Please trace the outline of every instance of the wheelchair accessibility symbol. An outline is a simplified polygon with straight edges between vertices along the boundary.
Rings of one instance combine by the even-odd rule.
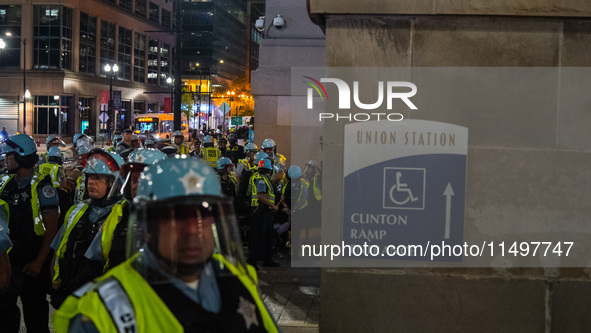
[[[383,208],[394,209],[405,209],[424,210],[425,178],[426,169],[422,168],[400,168],[386,167],[384,170],[384,185]]]

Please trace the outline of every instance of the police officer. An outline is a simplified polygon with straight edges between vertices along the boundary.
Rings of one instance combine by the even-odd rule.
[[[237,164],[236,171],[236,177],[239,184],[240,178],[245,170],[250,170],[255,164],[255,156],[258,151],[258,147],[253,143],[249,143],[244,147],[245,153],[245,158],[239,159]]]
[[[54,272],[53,276],[54,290],[52,297],[52,305],[57,308],[66,296],[96,275],[95,270],[101,269],[91,265],[86,267],[82,265],[84,261],[84,255],[98,231],[112,212],[113,206],[120,200],[120,196],[109,197],[108,195],[116,177],[119,173],[119,166],[123,164],[122,158],[116,154],[106,152],[99,148],[95,148],[88,155],[83,171],[86,177],[86,186],[90,199],[81,202],[71,208],[66,214],[64,224],[60,229],[52,244],[52,248],[56,251],[54,257]]]
[[[194,150],[189,154],[194,157],[197,157],[202,158],[200,157],[201,149],[201,141],[198,136],[197,138],[194,139]]]
[[[273,230],[274,220],[274,213],[279,209],[275,204],[276,190],[271,179],[273,171],[273,162],[271,158],[266,157],[259,161],[257,173],[253,174],[251,197],[252,230],[251,231],[252,238],[249,250],[249,254],[248,263],[256,267],[258,261],[262,260],[265,267],[279,267],[278,263],[274,262],[272,259],[274,236]]]
[[[130,125],[130,127],[126,128],[122,130],[122,141],[119,142],[116,147],[115,152],[120,155],[123,151],[133,148],[132,145],[132,140],[133,130]]]
[[[74,165],[78,157],[77,150],[77,139],[83,134],[81,133],[76,133],[73,137],[73,141],[72,146],[66,149],[63,153],[63,157],[64,167],[69,171]]]
[[[216,169],[216,164],[218,159],[220,158],[222,154],[220,150],[214,147],[214,144],[212,136],[208,135],[203,138],[203,148],[201,148],[199,156],[201,158],[212,167]]]
[[[54,134],[50,134],[46,139],[46,145],[47,151],[41,155],[37,164],[38,167],[42,164],[47,162],[47,156],[50,148],[53,147],[65,147],[65,144],[58,135]]]
[[[129,204],[137,194],[137,187],[140,174],[146,166],[150,165],[167,158],[165,154],[158,150],[139,149],[132,152],[129,156],[128,162],[122,165],[118,177],[116,186],[113,186],[111,191],[117,191],[125,197],[111,208],[113,212],[109,215],[104,224],[102,229],[98,232],[86,253],[85,257],[90,260],[96,262],[101,269],[100,273],[92,277],[95,278],[124,261],[126,253],[126,239],[128,227],[128,222],[130,206]]]
[[[46,300],[46,295],[49,285],[49,267],[51,255],[50,244],[57,231],[58,211],[58,197],[49,177],[35,174],[34,168],[39,159],[35,143],[29,135],[17,134],[6,140],[3,150],[9,175],[2,178],[0,182],[0,230],[0,264],[0,321],[4,332],[20,332],[20,310],[17,305],[17,300],[20,296],[23,306],[24,320],[28,332],[49,332],[48,325],[49,306]],[[8,227],[10,230],[10,239],[6,239]],[[12,248],[7,255],[7,245]],[[10,281],[7,285],[7,276],[10,276]]]
[[[43,176],[47,175],[51,178],[52,184],[58,193],[60,213],[60,217],[58,221],[58,226],[62,226],[65,213],[72,205],[73,197],[67,192],[71,190],[65,177],[65,173],[62,164],[62,154],[59,148],[55,147],[50,147],[47,158],[48,161],[39,167],[39,174]]]
[[[227,137],[229,144],[224,155],[225,156],[231,159],[232,163],[237,164],[240,159],[244,159],[245,157],[245,147],[242,146],[237,144],[238,140],[237,134],[233,132],[232,131]]]
[[[302,211],[303,216],[301,220],[303,222],[301,226],[306,229],[306,233],[305,238],[307,242],[309,239],[309,229],[320,227],[322,193],[322,176],[319,163],[314,160],[309,160],[306,165],[303,176],[309,184],[309,193],[307,203],[308,204]]]
[[[233,174],[234,166],[229,158],[225,157],[221,157],[217,162],[217,168],[218,178],[220,182],[222,188],[222,192],[226,195],[230,197],[235,198],[237,193],[237,184],[236,179]]]
[[[183,133],[179,130],[175,131],[174,130],[171,140],[171,146],[175,148],[178,151],[175,153],[182,155],[188,155],[189,153],[189,148],[183,143],[184,139],[184,137]]]
[[[50,147],[46,159],[47,161],[39,166],[39,175],[46,175],[51,177],[52,184],[56,189],[59,188],[61,183],[64,179],[64,174],[62,166],[62,153],[58,147]]]
[[[222,193],[215,173],[207,164],[189,157],[168,158],[144,170],[138,184],[138,194],[134,200],[135,222],[129,230],[132,257],[99,278],[97,282],[85,286],[69,297],[53,318],[53,327],[58,332],[99,331],[142,332],[278,332],[277,327],[262,301],[256,285],[256,273],[241,260],[241,243],[234,232],[236,226],[231,203]]]
[[[265,139],[262,144],[261,149],[263,152],[267,153],[268,156],[273,159],[274,163],[274,165],[278,167],[278,168],[285,169],[286,159],[283,155],[278,153],[277,150],[277,146],[274,140],[272,139]]]

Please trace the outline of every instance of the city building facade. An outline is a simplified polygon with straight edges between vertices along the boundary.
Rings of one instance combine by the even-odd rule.
[[[172,49],[174,45],[174,35],[172,31],[172,2],[164,0],[106,0],[32,1],[0,0],[0,110],[0,120],[10,133],[25,132],[40,140],[50,134],[60,134],[66,138],[84,130],[99,141],[113,131],[133,123],[134,114],[164,111],[169,108],[169,86],[165,80],[171,76]],[[110,110],[109,99],[112,103]]]

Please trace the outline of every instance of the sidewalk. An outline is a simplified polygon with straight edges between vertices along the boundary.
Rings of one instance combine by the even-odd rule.
[[[320,286],[320,268],[294,268],[290,267],[290,261],[289,257],[275,258],[280,263],[281,267],[275,268],[261,268],[258,272],[259,284],[263,299],[269,310],[284,333],[315,333],[319,332]]]

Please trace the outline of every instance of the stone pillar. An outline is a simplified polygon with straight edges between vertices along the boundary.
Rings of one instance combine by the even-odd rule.
[[[324,66],[324,35],[319,27],[313,24],[309,19],[304,0],[291,1],[287,0],[266,1],[265,28],[260,46],[260,67],[251,73],[251,92],[255,97],[255,143],[260,146],[265,138],[273,138],[278,146],[278,152],[286,156],[288,167],[291,163],[291,135],[297,135],[301,137],[303,146],[312,145],[318,145],[319,138],[292,133],[290,124],[291,118],[290,112],[291,96],[290,83],[291,67],[301,67]],[[284,28],[279,30],[272,25],[273,20],[278,14],[282,16],[286,22]]]
[[[326,35],[326,67],[369,67],[551,67],[590,66],[591,60],[588,56],[591,46],[591,4],[583,2],[553,4],[546,1],[395,1],[385,0],[363,1],[310,0],[310,12],[324,19]],[[587,304],[591,288],[590,269],[505,269],[499,268],[441,269],[363,269],[325,268],[322,273],[320,330],[329,332],[567,332],[591,330],[591,311]],[[416,118],[452,123],[468,127],[470,131],[466,195],[465,228],[480,228],[486,223],[513,223],[538,219],[541,225],[555,226],[590,223],[591,205],[590,200],[577,200],[591,192],[591,114],[561,103],[553,112],[519,117],[501,112],[492,118],[475,110],[473,115],[447,113],[415,112]],[[343,159],[342,124],[325,127],[324,169],[332,171],[324,173],[323,221],[342,219]],[[557,91],[566,82],[557,82]]]

